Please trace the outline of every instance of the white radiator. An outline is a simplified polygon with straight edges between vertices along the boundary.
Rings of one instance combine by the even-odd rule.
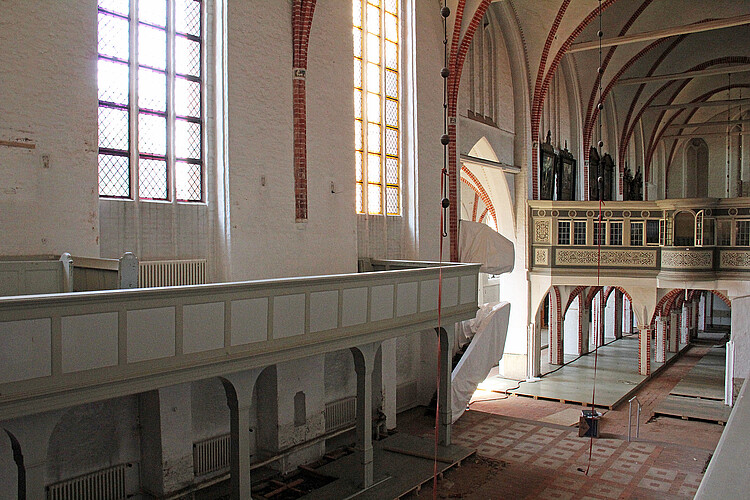
[[[129,464],[121,464],[84,475],[48,486],[48,500],[117,500],[126,498],[125,489],[125,471]]]
[[[352,396],[332,402],[326,404],[325,409],[325,424],[326,432],[335,431],[355,424],[356,420],[356,396]]]
[[[193,443],[193,466],[195,476],[200,476],[224,469],[228,469],[230,465],[230,433]]]
[[[140,261],[139,265],[139,287],[144,288],[167,286],[178,286],[200,284],[206,283],[206,260],[202,259],[194,259],[191,260]]]

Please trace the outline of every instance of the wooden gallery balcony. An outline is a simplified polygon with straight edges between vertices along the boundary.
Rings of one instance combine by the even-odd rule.
[[[603,276],[622,276],[624,272],[633,277],[653,277],[672,279],[684,276],[694,280],[736,279],[745,280],[750,278],[750,199],[741,198],[727,199],[706,198],[702,199],[672,199],[653,201],[609,201],[602,204],[600,223],[599,201],[529,201],[531,225],[529,233],[531,253],[529,266],[534,274],[558,276],[572,275],[585,276],[595,275],[599,265]]]

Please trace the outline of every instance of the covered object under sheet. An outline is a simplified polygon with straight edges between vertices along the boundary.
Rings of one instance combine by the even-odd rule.
[[[513,243],[509,240],[485,224],[464,220],[460,220],[460,226],[459,247],[460,261],[467,263],[482,263],[480,271],[497,275],[508,272],[513,271],[515,255]]]
[[[510,303],[506,302],[484,304],[479,310],[475,319],[462,322],[461,328],[468,327],[473,331],[474,335],[466,351],[452,373],[452,389],[451,400],[452,422],[456,421],[463,413],[478,385],[485,379],[491,368],[495,366],[503,355],[509,321]]]

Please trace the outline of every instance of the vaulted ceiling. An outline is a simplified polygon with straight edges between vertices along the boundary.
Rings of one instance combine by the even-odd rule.
[[[544,135],[538,129],[539,114],[550,80],[564,61],[576,68],[584,133],[584,151],[597,142],[597,105],[601,100],[604,106],[602,111],[616,130],[618,164],[621,164],[636,127],[642,127],[642,146],[647,167],[659,141],[664,141],[666,153],[673,152],[678,140],[712,133],[726,133],[727,121],[739,126],[750,103],[739,100],[750,95],[750,0],[604,0],[600,3],[596,0],[502,0],[491,7],[500,15],[502,2],[514,13],[522,34],[528,63],[533,141]],[[692,103],[714,102],[697,107]]]

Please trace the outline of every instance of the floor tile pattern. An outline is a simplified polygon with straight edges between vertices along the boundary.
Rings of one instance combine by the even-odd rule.
[[[600,499],[676,499],[693,497],[701,480],[704,465],[709,456],[709,451],[665,443],[629,442],[619,439],[591,439],[579,437],[577,430],[543,423],[536,425],[497,415],[469,410],[453,427],[453,443],[476,448],[479,455],[507,463],[503,473],[514,476],[500,483],[509,488],[497,494],[499,498],[579,499],[583,498]],[[588,475],[582,472],[588,468]]]

